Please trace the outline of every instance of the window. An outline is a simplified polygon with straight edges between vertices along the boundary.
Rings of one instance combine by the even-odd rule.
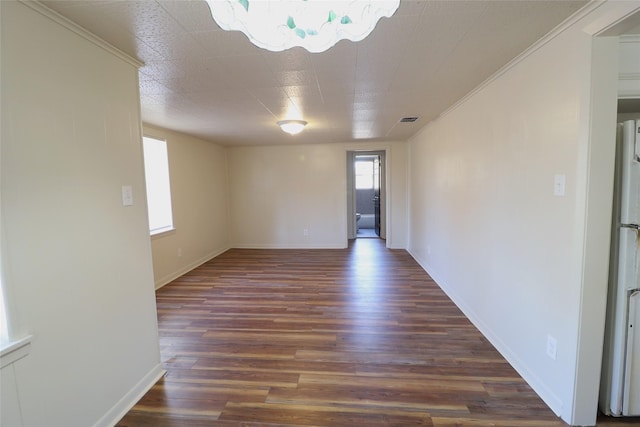
[[[8,314],[6,308],[6,302],[4,296],[2,285],[2,275],[0,270],[0,368],[6,369],[5,368],[29,354],[32,338],[31,334],[18,339],[13,339],[9,335],[8,320]]]
[[[9,342],[8,327],[8,319],[5,307],[4,296],[1,279],[0,280],[0,349],[5,345],[5,343]]]
[[[145,173],[150,234],[153,235],[168,231],[173,230],[173,224],[170,185],[167,146],[166,141],[144,137],[143,142]]]
[[[374,162],[371,160],[357,160],[355,163],[355,189],[374,189]]]

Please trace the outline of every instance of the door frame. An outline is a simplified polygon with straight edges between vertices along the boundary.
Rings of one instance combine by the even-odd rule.
[[[602,285],[608,281],[612,213],[614,162],[617,103],[620,91],[618,69],[619,36],[624,33],[627,19],[637,19],[640,8],[637,3],[614,3],[608,2],[594,18],[584,20],[582,30],[591,37],[589,100],[585,113],[584,140],[579,154],[580,168],[583,172],[576,186],[580,191],[577,198],[584,209],[580,227],[583,232],[580,245],[579,267],[580,295],[577,324],[578,329],[575,372],[571,401],[560,416],[571,425],[591,425],[595,422],[600,391],[606,311],[607,287]]]
[[[380,223],[381,227],[380,234],[380,238],[387,241],[387,212],[388,208],[387,203],[387,149],[381,149],[379,150],[348,150],[347,153],[347,232],[347,239],[352,240],[357,238],[356,231],[356,203],[355,180],[355,171],[354,164],[356,156],[361,155],[380,155]]]

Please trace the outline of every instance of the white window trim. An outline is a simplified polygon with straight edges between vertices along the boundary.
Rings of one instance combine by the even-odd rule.
[[[158,237],[163,235],[170,234],[176,230],[174,225],[170,227],[166,227],[150,231],[150,236],[153,237]]]
[[[15,341],[10,341],[1,345],[0,349],[0,369],[12,364],[21,359],[29,354],[33,337],[30,335],[27,336]]]

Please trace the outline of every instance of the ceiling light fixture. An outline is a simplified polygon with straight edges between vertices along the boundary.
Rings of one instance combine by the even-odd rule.
[[[281,128],[285,132],[294,135],[300,133],[304,128],[307,124],[307,122],[303,120],[284,120],[276,122]]]
[[[282,51],[298,45],[312,52],[323,52],[343,39],[359,41],[368,36],[375,27],[380,18],[393,16],[399,5],[399,0],[360,0],[356,1],[334,0],[283,0],[279,1],[251,0],[207,0],[213,18],[222,29],[240,31],[246,34],[251,42],[257,46],[272,51]]]

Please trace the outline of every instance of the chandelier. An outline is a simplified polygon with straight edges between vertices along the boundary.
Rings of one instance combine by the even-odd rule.
[[[342,40],[360,41],[370,34],[381,17],[391,17],[399,7],[399,0],[206,0],[215,21],[223,30],[236,30],[245,33],[251,42],[257,46],[272,51],[282,51],[299,45],[311,52],[323,52]]]

